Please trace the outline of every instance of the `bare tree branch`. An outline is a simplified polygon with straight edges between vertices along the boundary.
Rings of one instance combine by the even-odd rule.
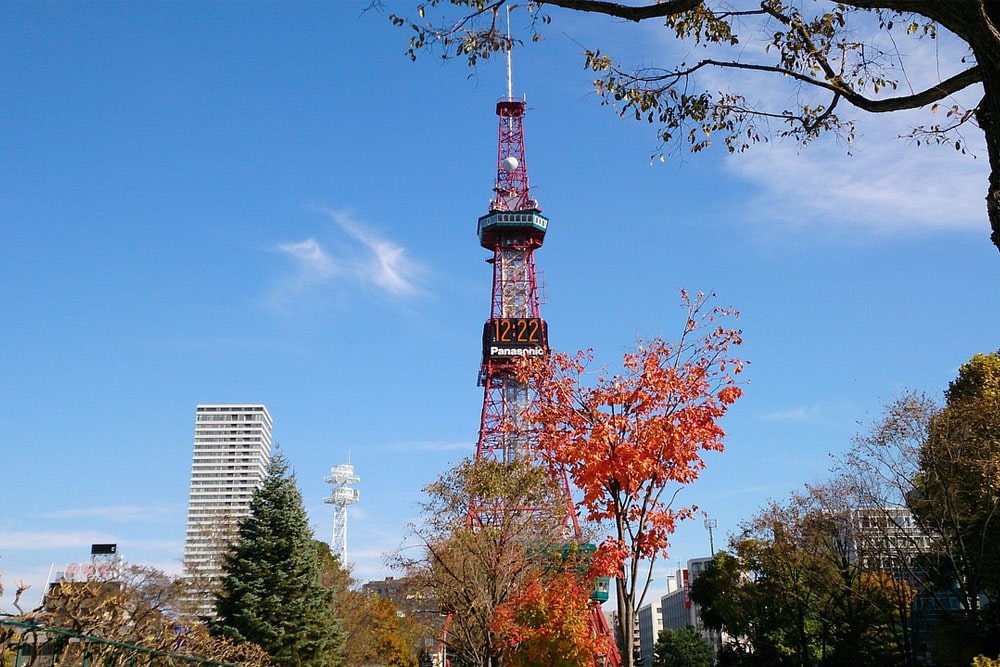
[[[632,6],[601,0],[545,0],[544,4],[550,5],[572,10],[599,13],[636,22],[652,18],[672,16],[695,8],[702,4],[704,0],[669,0],[652,4],[637,6]]]
[[[858,93],[852,88],[838,75],[834,75],[832,80],[823,80],[814,78],[797,71],[778,66],[709,59],[705,59],[685,69],[644,76],[630,74],[616,69],[616,73],[623,78],[642,83],[673,82],[689,76],[706,67],[713,67],[775,73],[824,89],[842,97],[860,109],[874,113],[881,113],[922,107],[940,100],[982,80],[979,65],[967,69],[918,93],[885,99],[872,99]]]

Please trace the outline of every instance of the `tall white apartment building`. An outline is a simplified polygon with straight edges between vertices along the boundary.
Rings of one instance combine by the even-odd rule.
[[[649,666],[653,664],[655,653],[655,646],[663,627],[662,608],[658,601],[641,607],[637,613],[639,634],[639,650],[642,666]]]
[[[239,520],[249,514],[251,498],[266,477],[271,451],[272,418],[263,404],[207,404],[197,405],[184,555],[185,576],[198,596],[197,605],[199,615],[211,614],[212,601],[211,595],[222,574],[222,553],[233,536]]]

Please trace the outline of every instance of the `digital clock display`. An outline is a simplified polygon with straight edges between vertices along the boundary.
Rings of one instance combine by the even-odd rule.
[[[495,318],[486,322],[484,327],[483,346],[484,359],[497,360],[507,360],[521,356],[544,356],[548,351],[546,322],[540,318]]]

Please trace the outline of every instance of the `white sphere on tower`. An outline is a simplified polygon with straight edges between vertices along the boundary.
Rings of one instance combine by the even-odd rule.
[[[509,172],[514,170],[518,168],[519,162],[516,157],[512,156],[508,156],[501,161],[501,165],[504,170]]]

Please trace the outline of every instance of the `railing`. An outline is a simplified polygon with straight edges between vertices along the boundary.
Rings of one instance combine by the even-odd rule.
[[[27,621],[0,618],[0,667],[68,667],[72,666],[87,667],[175,667],[186,666],[209,667],[240,667],[234,664],[200,658],[190,655],[146,648],[132,643],[115,641],[58,628],[50,627]]]

